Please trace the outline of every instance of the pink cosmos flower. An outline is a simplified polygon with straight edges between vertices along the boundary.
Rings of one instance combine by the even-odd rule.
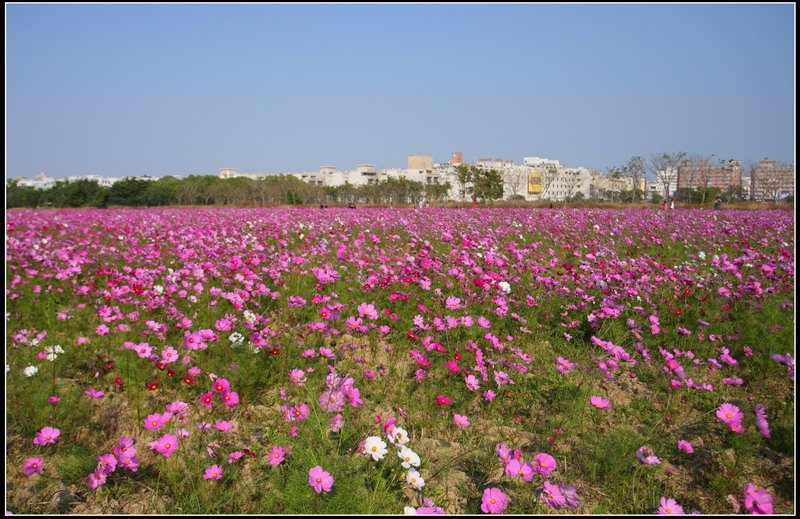
[[[178,439],[176,435],[166,434],[154,442],[147,444],[153,449],[167,457],[171,456],[177,449],[178,443]]]
[[[751,514],[764,515],[769,515],[773,514],[772,496],[765,489],[757,490],[752,483],[750,483],[745,487],[744,498],[745,507]]]
[[[442,406],[450,405],[453,401],[451,399],[443,395],[438,395],[436,399],[436,401],[437,405]]]
[[[473,391],[479,389],[479,382],[477,378],[473,375],[471,374],[465,378],[465,382],[468,389]]]
[[[134,472],[137,472],[139,463],[139,459],[135,455],[131,454],[129,455],[124,455],[120,457],[118,461],[119,461],[118,465],[123,468],[126,468]]]
[[[342,414],[337,414],[329,420],[329,427],[330,431],[335,433],[342,429],[344,422]]]
[[[309,470],[309,475],[308,482],[314,489],[318,494],[324,491],[329,493],[334,482],[334,478],[326,471],[323,470],[321,466],[315,466]]]
[[[550,473],[556,469],[557,465],[556,461],[553,457],[548,454],[544,453],[540,453],[535,456],[533,460],[533,464],[538,474],[539,474],[545,477],[549,477]]]
[[[103,392],[96,389],[96,388],[92,387],[85,391],[85,394],[91,398],[99,400],[103,398],[105,396]]]
[[[663,515],[673,514],[676,515],[684,515],[685,513],[683,509],[674,499],[670,498],[661,497],[660,502],[661,505],[658,510],[656,514]]]
[[[203,479],[211,479],[218,480],[222,478],[223,470],[221,466],[215,464],[205,470],[203,477]]]
[[[651,465],[659,464],[661,463],[659,458],[655,456],[654,452],[646,446],[643,446],[636,450],[636,455],[639,460],[646,464]]]
[[[215,421],[214,427],[218,430],[224,433],[230,432],[232,428],[232,424],[230,422],[223,420],[219,420]]]
[[[545,481],[543,485],[543,489],[540,495],[540,498],[545,505],[551,508],[558,508],[568,503],[565,497],[561,492],[559,486],[551,484],[549,481]]]
[[[207,392],[200,396],[199,399],[200,403],[208,409],[210,410],[212,408],[213,404],[213,393],[211,392]]]
[[[244,456],[244,453],[239,451],[235,451],[231,453],[230,452],[228,459],[228,463],[231,464],[240,459]]]
[[[508,506],[508,497],[498,488],[493,487],[485,489],[482,498],[481,510],[485,513],[496,514],[502,514]]]
[[[689,442],[682,439],[678,441],[677,445],[678,449],[685,452],[690,454],[694,452],[693,446]]]
[[[50,443],[54,443],[60,434],[60,430],[56,428],[49,427],[45,427],[40,431],[38,432],[33,440],[33,444],[43,446]]]
[[[227,379],[219,378],[215,380],[213,387],[213,391],[220,394],[225,392],[230,391],[231,387]]]
[[[285,458],[285,451],[283,447],[278,446],[274,446],[270,451],[268,456],[270,465],[275,466],[279,465]]]
[[[741,423],[744,415],[738,407],[732,404],[726,402],[721,405],[716,412],[716,416],[721,420],[727,424],[736,423]]]
[[[483,396],[486,401],[490,402],[496,397],[496,393],[492,390],[488,390],[484,392]]]
[[[155,413],[147,416],[144,421],[144,425],[145,429],[152,430],[157,430],[161,428],[165,423],[163,417],[160,413]]]
[[[591,405],[599,409],[609,409],[611,406],[608,400],[606,400],[600,397],[595,395],[590,398]]]
[[[45,464],[43,459],[38,457],[33,457],[26,460],[23,467],[24,470],[27,475],[31,475],[35,473],[41,473],[43,469]]]
[[[107,478],[106,474],[100,471],[89,474],[88,478],[88,485],[90,489],[94,489],[105,484]]]
[[[107,474],[115,471],[118,461],[114,455],[110,453],[108,453],[98,456],[98,462],[97,471],[102,472]]]
[[[60,398],[56,396],[50,396],[48,399],[48,403],[55,405],[56,404],[59,402],[60,402]]]
[[[470,426],[470,423],[467,416],[465,416],[458,414],[454,414],[454,422],[456,426],[464,428]]]
[[[224,405],[231,409],[235,409],[240,401],[238,393],[234,391],[226,391],[221,394],[221,399]]]

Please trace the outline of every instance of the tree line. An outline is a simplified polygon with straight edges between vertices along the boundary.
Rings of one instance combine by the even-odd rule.
[[[290,175],[277,175],[256,179],[242,177],[225,179],[214,176],[191,176],[181,179],[170,176],[151,181],[127,177],[108,187],[99,185],[96,180],[58,181],[48,190],[18,185],[16,179],[6,183],[6,204],[7,208],[22,207],[52,207],[61,208],[125,206],[132,207],[181,205],[196,206],[222,205],[235,206],[259,206],[348,204],[393,205],[416,204],[423,198],[430,202],[445,200],[451,186],[448,182],[427,184],[402,178],[389,178],[366,185],[356,186],[348,183],[338,186],[325,186],[308,183]]]

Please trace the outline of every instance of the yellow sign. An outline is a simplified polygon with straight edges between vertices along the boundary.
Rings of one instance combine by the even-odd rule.
[[[542,178],[541,173],[532,172],[528,174],[528,194],[536,194],[542,192]]]

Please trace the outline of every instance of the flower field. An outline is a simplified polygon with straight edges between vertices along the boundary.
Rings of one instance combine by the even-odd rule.
[[[145,210],[10,210],[6,212],[6,510],[16,513],[385,513],[539,514],[552,513],[794,513],[794,312],[795,268],[793,211],[675,211],[604,209],[149,209]]]

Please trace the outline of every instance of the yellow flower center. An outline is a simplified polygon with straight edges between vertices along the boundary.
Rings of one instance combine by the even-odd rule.
[[[495,504],[496,502],[496,501],[493,497],[490,501],[491,504]]]
[[[166,445],[165,443],[165,448],[168,449],[171,447],[171,444],[167,443]]]
[[[371,449],[372,452],[376,452],[377,450],[377,446],[373,446]]]
[[[151,424],[153,426],[157,426],[158,422],[156,421],[152,421]]]
[[[728,413],[724,416],[726,416],[726,418],[732,418],[732,414],[730,413]]]
[[[665,508],[665,512],[668,514],[672,514],[673,512],[671,508],[667,508],[666,510]]]
[[[321,482],[321,478],[316,478],[316,482],[319,483]]]

